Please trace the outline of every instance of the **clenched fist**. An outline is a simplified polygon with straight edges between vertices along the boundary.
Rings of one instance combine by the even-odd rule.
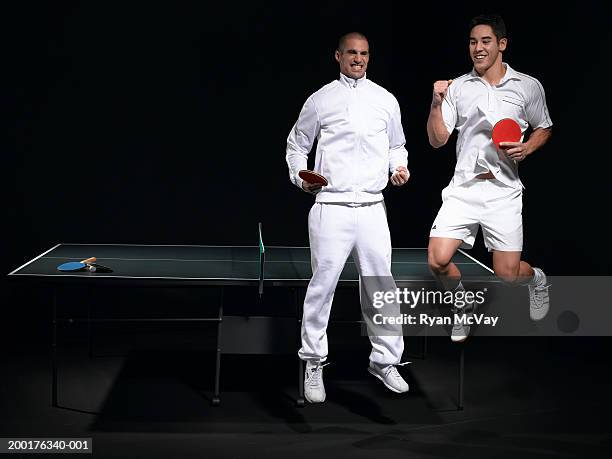
[[[448,89],[451,84],[453,80],[439,80],[434,83],[433,87],[433,91],[432,106],[438,106],[442,104],[442,102],[446,96]]]
[[[398,166],[393,174],[390,179],[391,183],[396,186],[400,186],[405,184],[408,180],[410,176],[410,173],[406,167],[402,166]]]

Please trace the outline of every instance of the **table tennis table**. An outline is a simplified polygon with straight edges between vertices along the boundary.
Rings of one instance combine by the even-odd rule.
[[[256,289],[260,295],[273,288],[287,288],[306,289],[312,274],[309,247],[264,246],[260,228],[259,244],[251,246],[165,245],[109,244],[82,244],[60,243],[42,253],[10,273],[10,278],[46,284],[52,287],[63,285],[94,285],[99,287],[109,285],[156,287],[218,287],[222,288],[244,287]],[[415,282],[433,282],[427,263],[427,248],[394,248],[392,255],[392,273],[399,288]],[[216,316],[211,318],[185,318],[177,320],[213,321],[217,323],[217,337],[214,393],[211,401],[214,406],[220,404],[219,374],[222,350],[221,341],[223,319],[223,295],[221,293]],[[492,279],[493,271],[460,249],[453,259],[466,277]],[[56,288],[53,288],[52,319],[52,405],[57,406],[58,369],[57,362],[57,326],[58,322]],[[99,263],[111,268],[113,273],[89,272],[59,272],[56,267],[65,262],[81,260],[95,255]],[[339,281],[339,287],[356,287],[360,284],[356,266],[349,257]],[[463,346],[460,344],[458,403],[459,410],[463,408]],[[300,366],[299,395],[297,404],[303,407],[303,362],[299,360]],[[300,322],[301,315],[295,318]]]

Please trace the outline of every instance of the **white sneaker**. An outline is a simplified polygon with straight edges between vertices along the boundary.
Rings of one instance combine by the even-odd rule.
[[[304,383],[304,395],[307,401],[311,403],[321,403],[325,401],[326,395],[323,380],[323,367],[329,365],[318,362],[307,361],[306,365]]]
[[[462,307],[454,306],[452,308],[453,326],[451,332],[451,338],[452,342],[459,343],[464,342],[468,338],[471,326],[466,323],[460,323],[455,320],[455,316],[464,316],[467,321],[471,321],[475,309],[475,305],[473,301],[468,303],[467,301]]]
[[[547,280],[545,275],[541,269],[537,268],[533,268],[534,271],[538,270],[538,274],[541,276],[541,280],[535,285],[528,284],[530,307],[530,318],[535,321],[542,320],[548,313],[550,305],[549,302],[549,296],[548,289],[551,285],[547,285]]]
[[[451,334],[451,338],[452,342],[459,343],[464,342],[468,338],[470,330],[470,325],[455,322],[452,328]],[[473,315],[470,313],[464,314],[469,318]],[[459,309],[457,314],[462,314]],[[453,314],[453,320],[455,315]]]
[[[462,323],[455,321],[455,315],[461,316],[464,315],[469,321],[474,314],[471,312],[464,312],[462,308],[453,308],[453,326],[451,332],[451,338],[452,342],[459,343],[464,342],[468,338],[471,326],[466,323]]]
[[[368,369],[369,373],[370,373],[383,382],[384,385],[390,390],[396,393],[401,393],[408,392],[409,386],[407,382],[402,377],[397,370],[396,366],[394,365],[381,366],[372,362],[370,362]],[[411,362],[407,362],[399,365],[403,365]]]

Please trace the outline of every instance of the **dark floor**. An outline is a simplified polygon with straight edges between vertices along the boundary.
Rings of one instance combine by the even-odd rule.
[[[59,408],[51,408],[50,350],[43,343],[17,336],[6,343],[2,358],[3,381],[0,394],[0,432],[2,437],[92,437],[94,457],[134,458],[243,457],[486,457],[609,457],[612,452],[612,422],[608,413],[612,405],[609,378],[609,341],[604,339],[551,338],[471,338],[465,345],[465,410],[456,412],[457,348],[446,338],[429,338],[427,359],[409,358],[414,363],[401,369],[412,387],[408,395],[392,394],[366,372],[368,346],[365,338],[357,337],[352,351],[345,338],[330,332],[331,365],[325,368],[327,402],[298,409],[294,404],[298,368],[295,356],[224,356],[222,362],[222,404],[210,407],[213,354],[192,349],[170,349],[166,346],[132,349],[101,335],[94,347],[94,358],[90,358],[83,343],[64,343],[60,348]],[[420,341],[409,341],[407,352],[419,350]]]
[[[330,365],[325,368],[327,401],[320,405],[294,406],[298,380],[297,344],[287,346],[291,355],[223,355],[220,407],[210,406],[213,383],[215,326],[189,323],[99,324],[92,329],[92,347],[89,355],[87,324],[63,322],[59,329],[59,408],[51,407],[50,306],[46,290],[18,289],[17,294],[3,296],[12,313],[0,323],[2,383],[0,387],[0,437],[49,437],[92,438],[94,456],[104,458],[276,457],[280,458],[373,457],[449,457],[573,457],[582,458],[609,457],[612,452],[610,361],[611,340],[604,338],[514,338],[470,337],[465,344],[465,410],[456,411],[459,348],[446,337],[429,337],[426,358],[421,359],[422,339],[407,337],[404,358],[414,363],[400,368],[411,386],[406,395],[392,394],[366,371],[370,344],[354,324],[332,323],[329,329]],[[145,300],[113,291],[112,302],[99,294],[96,300],[104,314],[144,313],[148,316],[163,316],[171,303],[172,314],[189,314],[191,305],[201,309],[200,295],[153,290]],[[278,310],[290,300],[276,296],[268,303],[259,304],[260,312],[292,315],[292,310]],[[82,295],[77,295],[63,307],[60,317],[82,316]],[[344,298],[340,291],[332,314],[354,313],[355,298]],[[254,304],[231,300],[230,304]]]

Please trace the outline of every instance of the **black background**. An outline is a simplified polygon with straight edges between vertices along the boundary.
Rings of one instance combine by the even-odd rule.
[[[514,69],[534,76],[543,84],[554,125],[552,141],[520,165],[524,185],[524,258],[552,275],[611,275],[609,228],[611,150],[606,135],[609,128],[610,23],[602,2],[549,3],[489,2],[296,1],[284,3],[190,2],[25,2],[1,9],[3,44],[1,100],[7,134],[2,141],[4,209],[1,254],[2,272],[6,274],[59,242],[100,243],[256,245],[258,221],[263,223],[266,245],[308,245],[307,214],[314,198],[290,184],[285,161],[286,137],[308,95],[339,76],[333,55],[339,35],[357,29],[369,37],[371,53],[368,77],[393,93],[400,103],[412,177],[406,186],[384,190],[394,247],[426,247],[430,225],[441,203],[440,192],[452,176],[455,158],[455,136],[439,151],[429,147],[425,128],[434,80],[459,77],[470,70],[467,22],[477,13],[497,11],[506,19],[510,42],[504,58]],[[534,407],[540,390],[557,392],[559,409],[570,400],[586,400],[580,415],[558,416],[559,450],[565,450],[573,432],[609,432],[607,411],[594,405],[609,403],[605,362],[609,360],[609,338],[498,339],[494,342],[475,339],[472,357],[489,349],[496,366],[472,364],[470,372],[484,384],[500,375],[506,381],[500,390],[470,386],[473,398],[496,408],[502,392],[516,397],[534,389]],[[47,432],[104,432],[105,418],[83,431],[56,410],[47,415],[49,319],[49,292],[11,281],[4,274],[1,281],[0,341],[3,347],[3,414],[11,432],[27,431],[29,412]],[[258,368],[244,370],[247,360],[231,367],[242,391],[254,383]],[[109,400],[126,407],[109,427],[114,432],[129,415],[131,397],[114,396]],[[167,408],[147,394],[144,413],[184,409],[185,403]],[[146,417],[126,431],[156,431],[155,422]],[[471,254],[490,264],[480,236]],[[293,362],[265,374],[269,377],[293,373]],[[190,431],[170,416],[169,431]],[[499,429],[516,429],[514,413]],[[234,441],[240,448],[250,449],[250,436]],[[145,368],[159,366],[160,353],[155,353]],[[350,351],[350,357],[363,363],[366,353]],[[533,430],[548,433],[534,416]],[[135,451],[149,447],[134,437]],[[219,455],[232,443],[219,440]],[[218,416],[232,414],[231,405]],[[181,367],[192,368],[192,357]],[[113,436],[105,446],[114,449]]]
[[[603,138],[610,121],[608,104],[610,31],[602,4],[587,1],[563,6],[507,3],[500,5],[423,2],[416,6],[407,2],[297,2],[236,5],[228,3],[210,5],[205,2],[24,4],[3,14],[9,32],[4,43],[7,82],[3,86],[4,113],[14,114],[4,155],[4,230],[2,262],[5,274],[58,242],[172,244],[256,244],[257,222],[263,222],[266,245],[308,245],[307,213],[313,199],[290,184],[285,161],[286,138],[307,96],[339,75],[333,55],[339,34],[358,29],[369,37],[372,55],[367,76],[392,92],[400,102],[412,177],[408,185],[384,191],[394,247],[426,247],[429,227],[440,205],[440,192],[453,174],[455,136],[446,147],[435,151],[428,145],[425,127],[434,80],[456,77],[470,70],[467,23],[473,15],[494,10],[504,15],[510,42],[503,59],[516,69],[538,78],[544,86],[554,127],[552,141],[521,165],[521,177],[526,186],[524,198],[525,259],[554,275],[602,275],[611,273],[608,233],[610,150]],[[36,305],[20,302],[5,313],[26,317]],[[491,264],[480,237],[472,254]],[[18,297],[3,278],[3,297],[15,303]]]

